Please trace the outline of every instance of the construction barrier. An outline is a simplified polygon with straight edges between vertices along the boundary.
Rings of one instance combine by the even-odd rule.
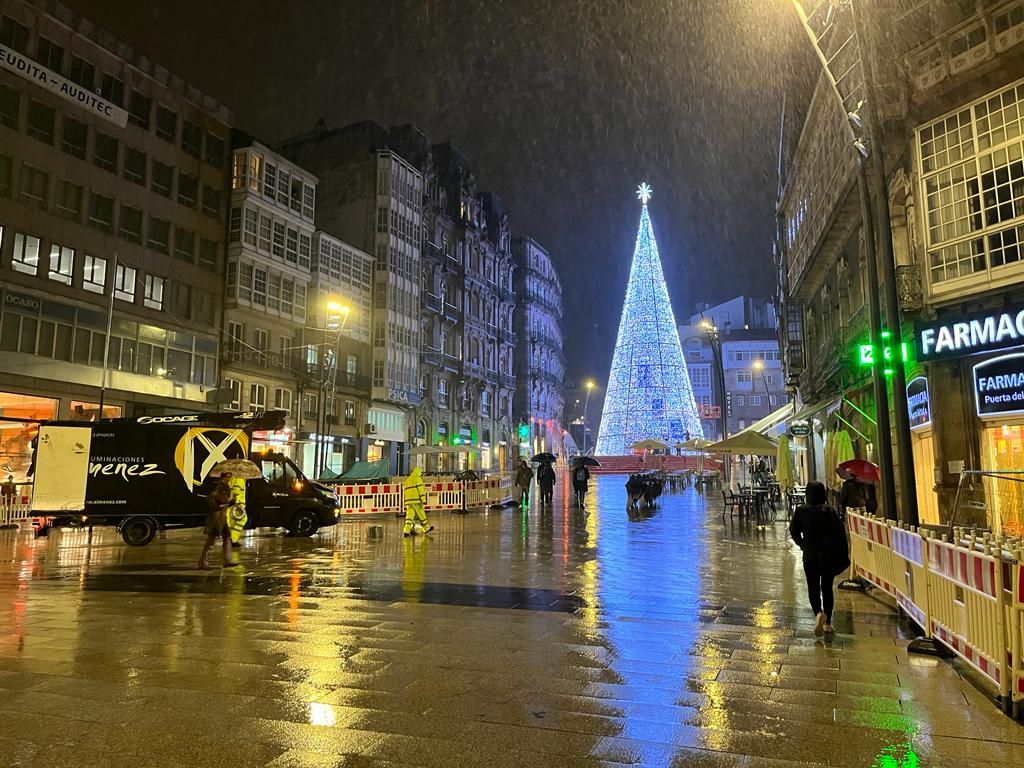
[[[463,510],[463,483],[458,481],[445,481],[443,482],[431,482],[425,483],[426,495],[425,512],[447,510]]]
[[[509,504],[513,502],[513,481],[511,475],[476,481],[468,481],[465,488],[466,500],[466,508],[471,509]]]
[[[1020,701],[1024,700],[1024,660],[1021,652],[1024,645],[1024,580],[1019,541],[954,529],[951,541],[945,533],[941,537],[865,514],[848,513],[851,559],[855,573],[895,598],[897,605],[921,627],[926,637],[946,647],[979,672],[995,688],[1002,706],[1018,714]]]
[[[27,522],[31,516],[30,506],[28,500],[5,498],[0,503],[0,528],[16,528],[20,527],[22,523]]]
[[[386,484],[361,484],[339,485],[334,488],[339,499],[340,511],[343,515],[358,514],[398,513],[402,511],[402,485],[398,483]]]

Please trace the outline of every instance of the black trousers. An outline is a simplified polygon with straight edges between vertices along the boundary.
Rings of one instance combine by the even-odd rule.
[[[807,581],[809,602],[814,613],[824,612],[827,624],[831,622],[834,605],[834,595],[833,590],[834,576],[822,570],[818,564],[812,562],[804,561],[803,565]]]

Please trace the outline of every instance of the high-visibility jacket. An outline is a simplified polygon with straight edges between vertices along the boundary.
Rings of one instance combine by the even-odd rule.
[[[404,504],[407,506],[413,505],[424,506],[426,498],[425,487],[422,478],[421,469],[417,468],[404,480],[403,489]]]
[[[230,492],[230,500],[226,509],[226,520],[232,540],[237,542],[240,538],[247,522],[247,514],[245,505],[246,495],[246,480],[241,477],[231,477],[227,482]]]

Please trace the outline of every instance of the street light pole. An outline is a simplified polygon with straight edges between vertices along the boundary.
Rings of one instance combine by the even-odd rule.
[[[590,396],[594,385],[594,381],[589,381],[585,384],[587,391],[584,402],[583,415],[583,454],[586,454],[587,450],[587,414]]]
[[[767,379],[765,373],[765,367],[763,361],[759,360],[755,360],[752,367],[760,372],[765,392],[767,409],[766,414],[771,414],[770,394]]]
[[[722,357],[721,345],[717,327],[707,320],[703,318],[698,325],[706,331],[712,351],[713,360],[715,360],[718,377],[720,396],[720,419],[721,441],[728,438],[728,417],[726,401],[726,386],[724,370],[724,361]],[[723,462],[725,484],[728,486],[731,474],[729,462],[726,458]]]
[[[323,340],[319,354],[319,370],[318,409],[316,421],[316,432],[317,438],[314,445],[314,471],[317,477],[321,475],[326,465],[327,447],[325,433],[328,429],[329,414],[327,404],[327,395],[330,394],[331,405],[330,409],[333,413],[333,403],[336,390],[336,380],[341,338],[351,308],[333,300],[328,300],[325,306],[326,312],[324,326],[321,330],[323,334]],[[334,349],[328,350],[327,335],[331,330],[335,330]],[[331,328],[332,317],[337,325],[337,330]],[[327,387],[328,374],[331,378],[331,385],[329,391]]]

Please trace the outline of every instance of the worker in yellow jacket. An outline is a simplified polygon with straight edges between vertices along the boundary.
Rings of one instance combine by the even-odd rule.
[[[226,511],[226,523],[230,533],[230,537],[233,543],[239,542],[247,522],[246,499],[246,478],[232,474],[226,482],[230,491],[230,501]]]
[[[433,526],[428,524],[425,509],[426,493],[420,467],[415,467],[404,482],[403,491],[405,514],[405,521],[403,531],[404,536],[409,536],[414,532],[426,534],[433,530]],[[413,530],[417,525],[421,528],[418,532]]]

